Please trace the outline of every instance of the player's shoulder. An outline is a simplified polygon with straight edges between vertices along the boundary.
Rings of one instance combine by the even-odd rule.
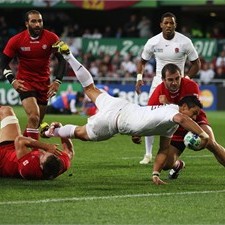
[[[163,36],[162,37],[162,32],[154,36],[149,39],[148,38],[147,44],[152,44],[157,43],[161,40]]]
[[[182,82],[181,86],[182,84],[182,89],[187,90],[187,91],[199,89],[199,87],[197,83],[193,80],[192,79],[182,78]]]
[[[191,42],[191,39],[183,34],[179,32],[175,31],[175,36],[176,38],[181,40],[185,42]]]
[[[183,77],[182,79],[183,83],[188,84],[190,84],[199,85],[195,82],[197,81],[191,80],[193,79]]]

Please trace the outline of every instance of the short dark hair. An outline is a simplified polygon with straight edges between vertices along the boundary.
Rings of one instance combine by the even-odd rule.
[[[32,14],[37,14],[41,15],[41,13],[39,11],[35,10],[31,10],[27,12],[26,11],[25,17],[25,21],[28,22],[29,20],[29,15]]]
[[[50,155],[50,157],[49,155],[43,165],[43,178],[46,179],[53,179],[58,176],[62,168],[62,163],[60,159],[56,156],[54,155]]]
[[[168,71],[172,74],[176,73],[178,71],[181,75],[181,70],[177,65],[172,63],[167,63],[169,64],[166,64],[163,68],[161,72],[162,76],[162,79],[165,79],[166,77],[166,72]]]
[[[173,17],[175,20],[176,22],[176,17],[173,13],[169,12],[164,13],[161,17],[161,23],[165,17]]]
[[[200,107],[202,110],[203,106],[202,104],[196,95],[189,95],[184,97],[178,102],[179,107],[180,106],[184,105],[182,104],[187,104],[188,108],[192,108],[196,106]]]

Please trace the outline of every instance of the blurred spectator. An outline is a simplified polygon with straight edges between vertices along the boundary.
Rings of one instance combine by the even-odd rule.
[[[92,36],[91,32],[89,28],[86,28],[83,33],[82,36],[84,38],[92,38]]]
[[[201,84],[208,85],[206,84],[211,84],[212,81],[215,75],[215,73],[213,69],[211,67],[211,63],[207,62],[206,62],[203,64],[203,68],[199,71],[199,77]]]
[[[188,26],[182,26],[181,29],[181,33],[189,38],[191,38],[191,33]]]
[[[124,32],[122,27],[118,27],[116,31],[115,36],[116,38],[120,38],[124,36]]]
[[[153,35],[153,33],[151,29],[151,22],[146,16],[142,16],[141,21],[138,23],[137,28],[139,31],[139,37],[144,38],[151,38]]]
[[[223,50],[220,54],[219,58],[218,56],[216,62],[216,67],[222,67],[223,68],[223,72],[225,72],[225,50]]]
[[[138,31],[137,26],[138,22],[137,20],[137,16],[136,14],[132,14],[130,17],[129,21],[125,24],[124,28],[125,36],[128,37],[138,37]]]
[[[215,38],[219,39],[224,38],[224,35],[221,31],[219,26],[214,26],[211,32],[210,33],[210,38]]]
[[[79,109],[77,108],[81,108],[84,97],[84,93],[80,92],[76,92],[78,93],[76,94],[72,92],[67,92],[55,97],[52,101],[50,105],[48,105],[46,113],[51,114],[77,114],[79,113]]]
[[[92,34],[91,38],[99,39],[102,38],[102,34],[100,32],[98,28],[94,28],[93,34]]]
[[[219,86],[220,85],[224,84],[225,82],[224,83],[225,79],[225,73],[222,67],[218,67],[217,66],[215,75],[214,79],[216,79],[216,83],[215,84]]]
[[[129,73],[130,75],[131,76],[136,75],[137,69],[137,68],[136,64],[132,61],[132,58],[130,54],[129,54],[125,56],[124,55],[123,61],[121,63],[121,67],[123,70],[124,71]],[[126,75],[128,75],[127,73]]]
[[[106,26],[104,32],[103,33],[103,37],[108,38],[113,37],[113,32],[111,26]]]

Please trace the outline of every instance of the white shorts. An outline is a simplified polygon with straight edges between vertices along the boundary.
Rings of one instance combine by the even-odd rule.
[[[117,98],[113,97],[106,93],[101,93],[97,98],[95,103],[97,107],[98,111],[97,113],[89,118],[87,124],[86,123],[86,128],[88,136],[91,141],[97,141],[106,140],[110,138],[117,133],[118,133],[117,124],[116,125],[117,118],[121,109],[122,108],[129,103],[128,101],[121,98]]]

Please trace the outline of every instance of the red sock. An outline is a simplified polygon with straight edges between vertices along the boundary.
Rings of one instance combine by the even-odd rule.
[[[27,137],[30,137],[34,139],[39,140],[39,129],[27,128],[26,129],[24,132],[24,135],[25,133]]]

